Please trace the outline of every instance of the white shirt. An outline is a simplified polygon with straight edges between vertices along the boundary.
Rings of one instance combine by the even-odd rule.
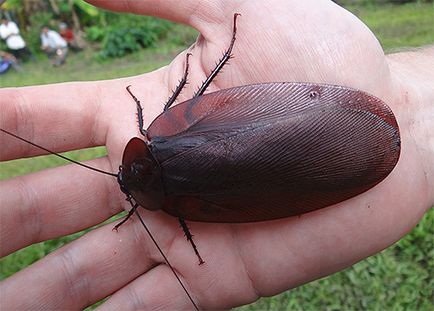
[[[6,39],[6,43],[8,47],[9,48],[13,50],[17,50],[25,47],[26,45],[22,37],[20,36],[18,27],[17,26],[14,22],[10,21],[6,24],[2,23],[0,26],[0,36],[2,39]]]
[[[47,33],[42,33],[40,38],[41,38],[43,48],[44,47],[49,47],[53,49],[60,48],[65,48],[67,47],[67,43],[60,35],[60,34],[55,31],[49,29]]]

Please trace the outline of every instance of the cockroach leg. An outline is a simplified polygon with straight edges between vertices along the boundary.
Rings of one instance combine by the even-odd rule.
[[[133,99],[135,101],[137,109],[138,123],[140,132],[147,140],[147,131],[144,127],[143,114],[143,109],[140,102],[137,98],[131,91],[130,89],[131,85],[130,85],[126,87],[126,89]]]
[[[138,206],[137,204],[132,204],[132,208],[129,211],[127,215],[123,220],[116,225],[115,226],[112,230],[114,231],[118,231],[118,228],[126,222],[134,213]],[[128,195],[126,200],[130,202],[131,204],[132,197],[129,196]]]
[[[187,53],[186,56],[186,60],[185,71],[183,76],[178,85],[175,89],[173,93],[168,100],[164,107],[164,111],[167,111],[173,104],[179,95],[184,86],[187,84],[187,80],[189,65],[189,58],[192,54],[191,53]]]
[[[204,261],[201,257],[195,244],[193,240],[193,236],[190,231],[187,225],[184,220],[180,216],[178,219],[181,226],[187,239],[191,244],[193,248],[195,253],[199,260],[199,265],[200,265],[204,263]]]
[[[201,95],[205,92],[207,88],[220,71],[227,62],[231,57],[231,53],[236,39],[236,23],[237,17],[242,14],[236,13],[234,15],[232,39],[230,44],[228,48],[213,70],[203,83],[201,87],[199,89],[195,94],[193,98],[194,98]]]

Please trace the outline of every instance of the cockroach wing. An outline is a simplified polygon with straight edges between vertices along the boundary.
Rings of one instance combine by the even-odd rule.
[[[163,182],[167,198],[164,209],[172,215],[181,215],[186,219],[197,221],[222,222],[243,222],[268,220],[302,214],[340,202],[365,191],[377,184],[389,174],[397,162],[400,151],[400,140],[398,126],[390,109],[380,100],[364,92],[340,86],[300,83],[267,83],[227,89],[201,96],[178,105],[159,116],[148,129],[152,152],[161,165]]]

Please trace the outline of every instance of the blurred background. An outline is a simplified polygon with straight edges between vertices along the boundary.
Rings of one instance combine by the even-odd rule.
[[[70,81],[107,79],[135,75],[150,71],[167,64],[181,51],[195,41],[197,32],[189,27],[150,17],[114,13],[98,9],[80,0],[0,0],[0,16],[15,23],[25,44],[25,52],[15,57],[6,40],[0,38],[0,87],[12,87]],[[413,231],[393,246],[339,273],[305,285],[272,298],[264,298],[253,304],[236,309],[240,310],[434,310],[434,212],[432,208]],[[349,10],[367,24],[377,37],[387,53],[434,43],[434,1],[343,0],[335,2]],[[70,236],[33,245],[0,259],[0,279],[4,279],[84,233],[82,232]],[[62,160],[49,156],[0,163],[0,180],[63,164]],[[79,151],[68,152],[68,156],[80,161],[105,155],[105,147],[100,147]],[[47,39],[59,43],[54,49],[43,48],[41,36],[45,27]]]

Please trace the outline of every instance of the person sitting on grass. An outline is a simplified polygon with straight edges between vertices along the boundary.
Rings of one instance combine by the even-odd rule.
[[[82,48],[78,39],[71,28],[68,27],[66,23],[62,22],[59,25],[59,33],[62,38],[67,42],[68,48],[70,48],[72,52],[77,52],[82,50]]]
[[[18,27],[16,23],[7,19],[2,16],[0,23],[0,37],[5,41],[9,51],[16,59],[23,60],[29,59],[34,60],[34,57],[27,47],[25,42],[21,35]]]
[[[60,34],[53,30],[50,30],[47,26],[43,26],[41,32],[41,37],[40,35],[42,45],[41,47],[47,55],[51,61],[53,66],[59,66],[65,63],[66,58],[68,50],[67,42],[60,36]]]
[[[14,55],[11,54],[3,51],[0,51],[0,74],[4,74],[12,67],[17,71],[19,72],[22,71],[21,67],[18,65],[17,60]]]

